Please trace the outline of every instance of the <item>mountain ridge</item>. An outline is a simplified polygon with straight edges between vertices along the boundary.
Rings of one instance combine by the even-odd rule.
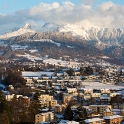
[[[27,24],[29,23],[26,23],[23,28],[19,28],[18,30],[8,33],[1,35],[0,34],[0,39],[5,39],[18,36],[22,35],[26,33],[35,33],[35,32],[31,27],[31,25]]]
[[[69,37],[66,41],[72,42],[75,36],[79,40],[81,39],[82,42],[86,41],[101,51],[106,53],[112,55],[120,60],[124,61],[124,29],[122,28],[106,28],[94,26],[89,26],[75,25],[69,24],[51,23],[46,23],[42,26],[41,30],[43,33],[43,35],[40,35],[40,31],[39,33],[34,31],[31,27],[31,25],[27,24],[22,28],[18,29],[18,30],[11,33],[8,33],[0,36],[0,39],[9,39],[13,41],[20,40],[25,40],[27,41],[33,38],[33,36],[36,37],[32,40],[49,39],[53,40],[57,39],[59,41],[61,41],[65,39],[65,37],[63,36],[66,35],[68,36],[66,38]],[[65,34],[60,36],[59,32]],[[25,33],[30,33],[30,35],[28,34]],[[17,37],[17,36],[21,36],[22,37]],[[14,38],[11,37],[16,37],[16,39]]]

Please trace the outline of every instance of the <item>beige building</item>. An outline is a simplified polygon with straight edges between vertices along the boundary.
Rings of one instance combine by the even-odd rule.
[[[65,108],[65,106],[57,104],[55,107],[55,111],[54,109],[55,113],[59,113],[63,112],[63,111]]]
[[[100,98],[101,97],[101,93],[93,93],[91,94],[93,98]]]
[[[93,89],[84,89],[84,94],[93,94]]]
[[[113,111],[109,108],[107,108],[103,113],[104,118],[105,117],[108,116],[112,116],[113,115]]]
[[[111,105],[90,105],[89,108],[93,110],[91,111],[97,112],[101,114],[103,114],[106,109],[108,109],[112,110],[112,109]]]
[[[73,93],[71,94],[76,93],[77,93],[77,89],[75,88],[67,88],[67,93]]]
[[[34,86],[34,83],[32,79],[30,78],[25,78],[26,82],[26,86]]]
[[[49,107],[49,101],[40,100],[40,104],[42,108],[45,107]]]
[[[63,96],[63,102],[64,104],[69,102],[69,101],[73,100],[73,95],[69,95],[65,94],[67,95]]]
[[[85,76],[86,79],[84,80],[90,81],[94,81],[98,78],[94,75],[88,75],[90,76]]]
[[[90,99],[92,97],[91,94],[85,94],[81,96],[83,97],[82,98],[86,100]]]
[[[5,99],[8,101],[10,101],[14,98],[15,94],[11,94],[13,95],[5,95]]]
[[[13,85],[9,85],[8,87],[10,90],[14,90],[14,89]]]
[[[49,101],[53,100],[53,96],[51,96],[47,94],[42,94],[44,95],[40,95],[39,100]]]
[[[23,105],[24,106],[29,106],[30,104],[30,98],[26,96],[21,96],[23,97],[19,97],[18,100],[19,104]]]
[[[50,112],[45,112],[47,113],[40,113],[35,115],[35,124],[39,124],[41,122],[53,122],[54,120],[54,113]]]
[[[52,100],[48,101],[46,100],[42,100],[40,101],[41,107],[50,107],[54,108],[57,104],[57,100]]]
[[[49,102],[49,107],[50,107],[54,108],[57,104],[57,100],[52,100],[50,101]]]
[[[106,123],[107,124],[121,124],[122,119],[123,121],[123,116],[117,115],[112,115],[114,116],[110,116],[104,117],[104,119]]]
[[[101,89],[101,93],[104,94],[109,94],[110,92],[110,90],[108,89]]]
[[[56,103],[57,105],[57,100],[55,100],[52,98],[54,97],[47,94],[42,94],[44,95],[40,95],[39,99],[40,101],[41,107],[55,107]]]

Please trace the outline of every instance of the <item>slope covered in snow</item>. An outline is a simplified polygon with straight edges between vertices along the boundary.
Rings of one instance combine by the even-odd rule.
[[[70,32],[73,36],[77,36],[82,38],[83,39],[90,41],[97,41],[97,43],[103,42],[104,44],[109,46],[114,45],[119,46],[124,40],[124,29],[122,28],[117,28],[119,29],[113,28],[106,28],[94,26],[76,25],[66,24],[64,25],[52,23],[47,23],[42,27],[42,31],[51,31],[66,32]]]
[[[17,36],[19,36],[26,33],[35,33],[35,31],[31,29],[31,27],[27,22],[24,27],[19,29],[16,31],[8,33],[5,34],[0,36],[0,39],[5,39]]]
[[[94,46],[98,49],[105,52],[105,53],[109,54],[122,61],[124,61],[124,32],[124,28],[109,28],[99,27],[91,25],[88,26],[84,25],[80,25],[64,24],[65,25],[60,24],[50,23],[46,23],[42,28],[43,31],[54,31],[64,33],[68,33],[72,35],[72,36],[76,36],[76,37],[84,40],[89,41],[89,43],[93,46]]]

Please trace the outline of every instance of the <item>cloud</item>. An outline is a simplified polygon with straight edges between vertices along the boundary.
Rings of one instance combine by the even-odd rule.
[[[86,4],[90,5],[98,0],[78,0],[84,4]]]
[[[28,22],[32,24],[32,25],[36,27],[41,22],[50,22],[66,24],[68,23],[73,24],[79,24],[88,26],[92,25],[104,27],[122,27],[123,29],[124,23],[124,6],[122,5],[118,5],[110,1],[109,2],[105,2],[99,5],[98,5],[94,8],[89,4],[84,4],[76,5],[70,2],[71,1],[65,1],[67,2],[63,2],[61,6],[58,2],[55,2],[51,4],[49,4],[41,2],[39,5],[31,7],[30,9],[23,9],[19,10],[12,14],[8,15],[0,15],[0,27],[6,25],[8,25],[8,29],[9,27],[9,25],[13,25],[13,24],[18,25],[24,25],[24,23]],[[88,0],[90,2],[88,3],[94,2],[94,0]]]

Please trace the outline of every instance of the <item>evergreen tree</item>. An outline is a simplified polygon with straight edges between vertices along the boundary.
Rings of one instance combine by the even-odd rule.
[[[73,120],[73,113],[71,109],[71,105],[68,105],[65,110],[64,113],[64,119],[67,120],[71,120],[69,121]]]
[[[84,72],[89,75],[93,74],[93,69],[89,66],[87,67],[86,67]]]
[[[74,70],[72,68],[66,71],[67,72],[69,76],[73,76],[74,74]]]
[[[6,85],[10,85],[19,86],[25,85],[26,80],[22,77],[22,73],[17,71],[8,70],[6,73],[8,73],[5,75],[7,75],[4,80],[4,84]]]
[[[77,109],[77,111],[75,113],[75,117],[74,117],[76,121],[81,121],[87,119],[88,116],[87,112],[85,108],[81,106],[80,105]]]
[[[10,124],[11,118],[10,109],[8,103],[5,99],[3,94],[0,90],[0,123],[3,124]]]
[[[39,100],[33,100],[30,105],[28,112],[30,112],[28,114],[28,118],[29,122],[34,124],[35,116],[37,114],[40,112],[41,106]]]
[[[34,100],[39,100],[39,96],[40,96],[39,92],[36,92],[33,97]]]

